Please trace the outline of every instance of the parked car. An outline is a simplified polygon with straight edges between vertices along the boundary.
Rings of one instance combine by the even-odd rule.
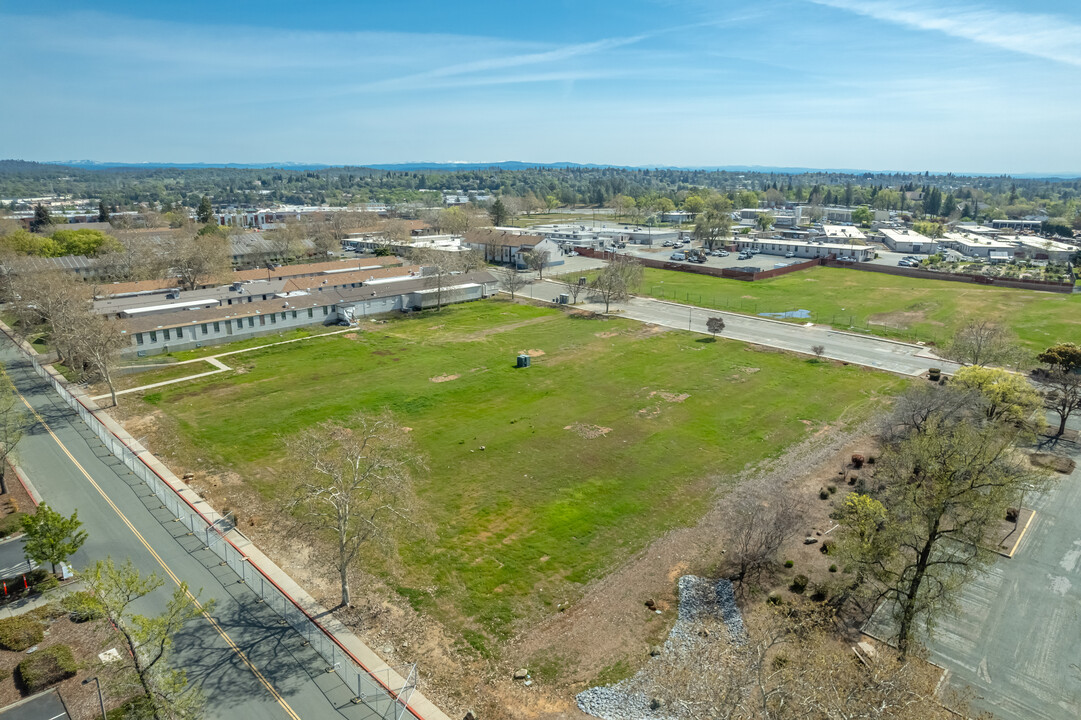
[[[793,251],[790,251],[785,254],[785,258],[793,258],[795,255]]]
[[[684,261],[686,258],[685,254],[681,252],[674,252],[670,257],[671,260],[676,261]]]
[[[664,247],[673,247],[675,243],[674,242],[670,240],[666,240],[663,244]]]
[[[715,252],[716,255],[722,257],[727,257],[731,254],[728,251],[724,250],[720,250]]]

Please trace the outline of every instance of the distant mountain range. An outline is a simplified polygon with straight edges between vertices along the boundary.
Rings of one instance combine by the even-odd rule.
[[[826,173],[857,175],[919,174],[923,171],[883,170],[872,170],[853,168],[820,168],[785,166],[732,165],[675,166],[669,165],[646,165],[638,166],[564,162],[539,163],[518,161],[484,162],[415,162],[380,164],[337,164],[282,162],[256,163],[178,163],[158,162],[130,163],[77,160],[73,161],[47,161],[42,164],[57,165],[86,169],[108,169],[113,168],[132,169],[175,168],[188,169],[207,168],[260,169],[280,169],[302,171],[348,167],[407,172],[425,171],[444,172],[487,169],[520,170],[539,167],[554,168],[581,168],[586,169],[613,168],[627,170],[655,170],[720,171],[787,174]],[[1022,179],[1068,179],[1081,178],[1081,172],[1003,174]],[[959,176],[987,176],[993,174],[983,173],[953,172]],[[942,171],[932,175],[944,175]]]

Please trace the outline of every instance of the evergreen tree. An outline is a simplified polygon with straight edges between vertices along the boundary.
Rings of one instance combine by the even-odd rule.
[[[197,211],[197,221],[204,224],[209,223],[213,212],[211,202],[208,196],[204,195],[200,200]]]
[[[104,223],[109,222],[110,218],[110,214],[103,200],[99,200],[98,215],[98,221]]]
[[[30,230],[33,232],[40,232],[45,228],[52,224],[53,221],[47,208],[39,203],[34,207],[34,216],[30,223]]]
[[[509,220],[510,215],[508,210],[501,198],[497,198],[489,210],[489,214],[494,226],[504,226]]]

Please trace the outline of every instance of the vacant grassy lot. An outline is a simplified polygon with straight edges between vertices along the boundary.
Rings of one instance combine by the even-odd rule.
[[[1081,342],[1081,296],[900,277],[877,273],[820,267],[752,283],[667,270],[646,269],[641,293],[704,306],[750,313],[782,313],[801,309],[811,311],[813,321],[843,327],[852,326],[878,334],[904,336],[939,342],[947,339],[966,318],[987,317],[1010,327],[1030,350],[1039,351],[1056,342],[1068,341]]]
[[[672,526],[693,522],[730,475],[843,417],[856,420],[903,386],[903,379],[854,367],[835,366],[678,331],[664,331],[627,320],[578,317],[547,309],[489,300],[390,321],[353,336],[340,335],[234,356],[230,361],[243,371],[163,388],[144,398],[177,421],[182,442],[197,445],[200,458],[237,470],[267,498],[288,492],[273,471],[282,451],[277,435],[363,409],[391,408],[427,458],[428,472],[418,481],[423,513],[436,530],[434,539],[402,543],[403,562],[381,568],[411,602],[462,629],[477,648],[512,631],[513,623],[573,599],[582,585]],[[534,355],[531,369],[514,369],[514,358],[522,350]]]

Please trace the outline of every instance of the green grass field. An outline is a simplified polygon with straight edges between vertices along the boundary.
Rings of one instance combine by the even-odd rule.
[[[727,478],[829,424],[861,418],[907,382],[895,376],[755,349],[741,343],[646,327],[631,320],[577,317],[558,310],[487,300],[373,325],[354,338],[340,335],[233,356],[230,363],[244,371],[162,388],[143,398],[177,421],[178,443],[194,447],[209,464],[236,469],[268,499],[288,492],[275,475],[283,435],[330,417],[343,418],[358,410],[390,407],[427,459],[428,472],[417,482],[423,514],[436,530],[433,538],[402,542],[402,562],[368,558],[413,605],[457,626],[478,650],[511,633],[518,618],[533,618],[575,598],[581,587],[671,527],[695,522]],[[532,368],[515,370],[514,359],[521,350],[534,353]]]
[[[943,342],[968,318],[989,318],[1010,328],[1030,351],[1039,351],[1056,342],[1081,342],[1081,294],[1069,295],[892,276],[878,273],[819,267],[753,283],[668,270],[646,269],[640,292],[645,295],[751,314],[780,313],[802,309],[812,311],[812,321],[842,327],[852,326],[871,333]]]

